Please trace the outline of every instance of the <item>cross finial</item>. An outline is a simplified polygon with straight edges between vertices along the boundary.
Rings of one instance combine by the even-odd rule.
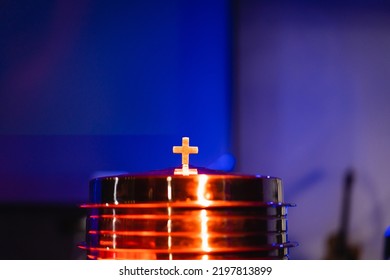
[[[187,137],[183,137],[182,140],[182,146],[174,146],[173,149],[173,153],[178,153],[182,154],[182,169],[175,169],[174,174],[177,175],[183,175],[185,176],[197,174],[197,169],[190,169],[189,166],[189,154],[197,154],[198,152],[198,147],[193,146],[189,146],[189,138]]]

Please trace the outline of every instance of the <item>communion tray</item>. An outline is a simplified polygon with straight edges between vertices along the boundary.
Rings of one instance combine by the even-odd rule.
[[[88,259],[194,259],[289,259],[289,248],[295,247],[297,243],[288,241],[287,212],[288,208],[295,205],[283,201],[283,191],[281,178],[266,176],[233,174],[198,168],[196,174],[176,175],[174,168],[146,173],[103,177],[92,179],[89,186],[90,194],[88,203],[81,206],[87,211],[86,226],[86,239],[81,248],[85,249]]]

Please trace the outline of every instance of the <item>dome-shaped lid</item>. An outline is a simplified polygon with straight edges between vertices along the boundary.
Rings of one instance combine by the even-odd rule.
[[[182,153],[182,168],[172,168],[142,173],[120,175],[95,178],[90,181],[90,206],[101,205],[119,207],[127,207],[131,204],[148,207],[152,204],[166,207],[167,203],[180,207],[207,206],[226,206],[226,203],[241,205],[258,205],[271,206],[276,205],[293,206],[283,202],[283,192],[281,178],[257,175],[236,174],[201,168],[196,168],[189,165],[189,154],[198,152],[198,148],[189,146],[189,139],[184,136],[182,146],[173,148],[173,153]]]

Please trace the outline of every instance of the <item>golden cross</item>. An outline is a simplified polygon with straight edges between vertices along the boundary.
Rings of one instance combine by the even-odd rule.
[[[182,140],[182,146],[174,146],[173,149],[173,153],[178,153],[182,154],[182,169],[175,169],[174,174],[177,175],[183,175],[185,176],[197,174],[197,169],[190,169],[189,166],[189,154],[197,154],[198,152],[198,147],[194,146],[189,146],[189,138],[187,137],[183,137]]]

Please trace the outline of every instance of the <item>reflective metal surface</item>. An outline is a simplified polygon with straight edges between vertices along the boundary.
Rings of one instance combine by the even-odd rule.
[[[261,176],[219,174],[210,170],[200,170],[200,174],[187,176],[173,175],[173,169],[145,174],[106,177],[93,179],[90,183],[90,202],[82,206],[88,211],[86,241],[82,247],[86,249],[88,258],[93,259],[288,259],[289,249],[297,244],[288,240],[287,223],[287,208],[295,205],[283,202],[283,190],[280,178]]]

